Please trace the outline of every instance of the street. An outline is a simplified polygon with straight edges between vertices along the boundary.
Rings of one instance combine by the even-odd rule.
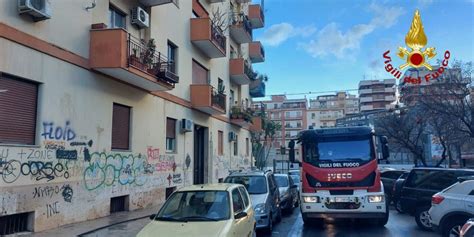
[[[323,229],[319,229],[314,227],[304,227],[302,219],[299,210],[295,209],[293,213],[284,215],[281,223],[274,226],[274,230],[271,236],[279,237],[293,236],[302,237],[317,236],[340,237],[408,237],[413,236],[420,237],[439,236],[432,232],[426,232],[419,229],[416,224],[412,216],[400,214],[391,209],[389,223],[383,228],[378,228],[373,226],[368,223],[362,223],[358,221],[349,222],[345,220],[331,221],[327,221]],[[148,218],[138,220],[116,225],[82,236],[87,237],[92,237],[115,236],[119,237],[134,236],[150,221]],[[257,236],[270,236],[259,232]]]

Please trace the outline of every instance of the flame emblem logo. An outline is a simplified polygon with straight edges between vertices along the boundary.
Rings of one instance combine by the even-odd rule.
[[[424,50],[422,50],[426,45],[428,40],[425,34],[420,14],[418,10],[416,10],[408,33],[405,38],[405,44],[412,50],[410,51],[403,47],[399,47],[399,51],[397,55],[402,59],[406,59],[406,63],[398,67],[402,70],[409,66],[416,68],[423,67],[427,68],[428,70],[432,70],[432,67],[426,61],[436,56],[435,47],[429,47]]]

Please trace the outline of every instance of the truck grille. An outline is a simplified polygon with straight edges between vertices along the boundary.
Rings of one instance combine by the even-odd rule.
[[[326,208],[331,209],[358,209],[361,205],[361,203],[349,202],[329,202],[331,203],[326,202],[325,204]]]
[[[377,173],[373,172],[372,173],[362,180],[361,181],[351,182],[322,182],[318,180],[312,176],[308,174],[306,174],[306,178],[310,186],[316,188],[325,188],[346,187],[366,187],[373,186],[375,180],[376,174]]]

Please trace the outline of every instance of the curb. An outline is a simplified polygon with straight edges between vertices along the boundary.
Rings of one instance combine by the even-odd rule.
[[[111,224],[96,228],[92,230],[82,233],[76,236],[79,237],[83,237],[94,232],[111,227],[112,226],[125,223],[141,219],[147,218],[151,215],[145,215],[147,216],[143,216],[130,219],[122,221],[121,221]]]

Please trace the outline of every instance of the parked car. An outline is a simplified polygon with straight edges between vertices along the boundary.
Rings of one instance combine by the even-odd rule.
[[[428,212],[431,206],[431,197],[435,194],[457,182],[457,178],[463,176],[469,176],[474,175],[474,170],[460,169],[434,168],[414,168],[408,176],[401,190],[400,199],[401,208],[403,211],[415,216],[416,224],[422,229],[427,230],[431,230],[432,227],[429,214]]]
[[[403,212],[400,201],[400,196],[401,190],[405,181],[408,176],[410,172],[406,171],[405,172],[400,175],[400,176],[395,182],[392,189],[392,201],[396,210],[400,213],[404,213]]]
[[[139,237],[157,236],[158,232],[160,236],[254,236],[256,230],[255,214],[248,193],[243,185],[233,184],[224,184],[196,185],[185,187],[172,194],[164,204],[158,213],[150,216],[151,222],[144,227],[137,235]]]
[[[280,197],[279,190],[272,172],[270,171],[238,171],[240,172],[235,172],[228,176],[224,181],[226,183],[235,183],[244,185],[250,195],[255,212],[256,224],[256,229],[264,229],[268,232],[271,233],[273,229],[273,223],[281,221],[281,216]]]
[[[434,229],[441,233],[443,237],[459,237],[460,235],[461,228],[465,222],[474,216],[474,176],[470,177],[461,177],[458,182],[451,186],[432,196],[432,205],[429,211],[429,214],[431,218],[431,223]]]
[[[299,169],[293,169],[295,170],[291,170],[287,173],[290,175],[296,175],[300,176],[301,174]]]
[[[289,175],[285,174],[274,174],[277,185],[279,189],[280,197],[280,203],[281,209],[285,211],[290,212],[294,209],[293,208],[298,206],[298,196],[297,185],[294,184],[293,180]]]
[[[461,229],[460,233],[460,237],[470,237],[474,236],[474,230],[473,225],[474,227],[474,218],[471,218],[465,223]]]
[[[381,180],[384,186],[384,190],[387,201],[390,204],[392,200],[392,194],[393,188],[397,180],[405,171],[401,170],[385,170],[381,172]]]

